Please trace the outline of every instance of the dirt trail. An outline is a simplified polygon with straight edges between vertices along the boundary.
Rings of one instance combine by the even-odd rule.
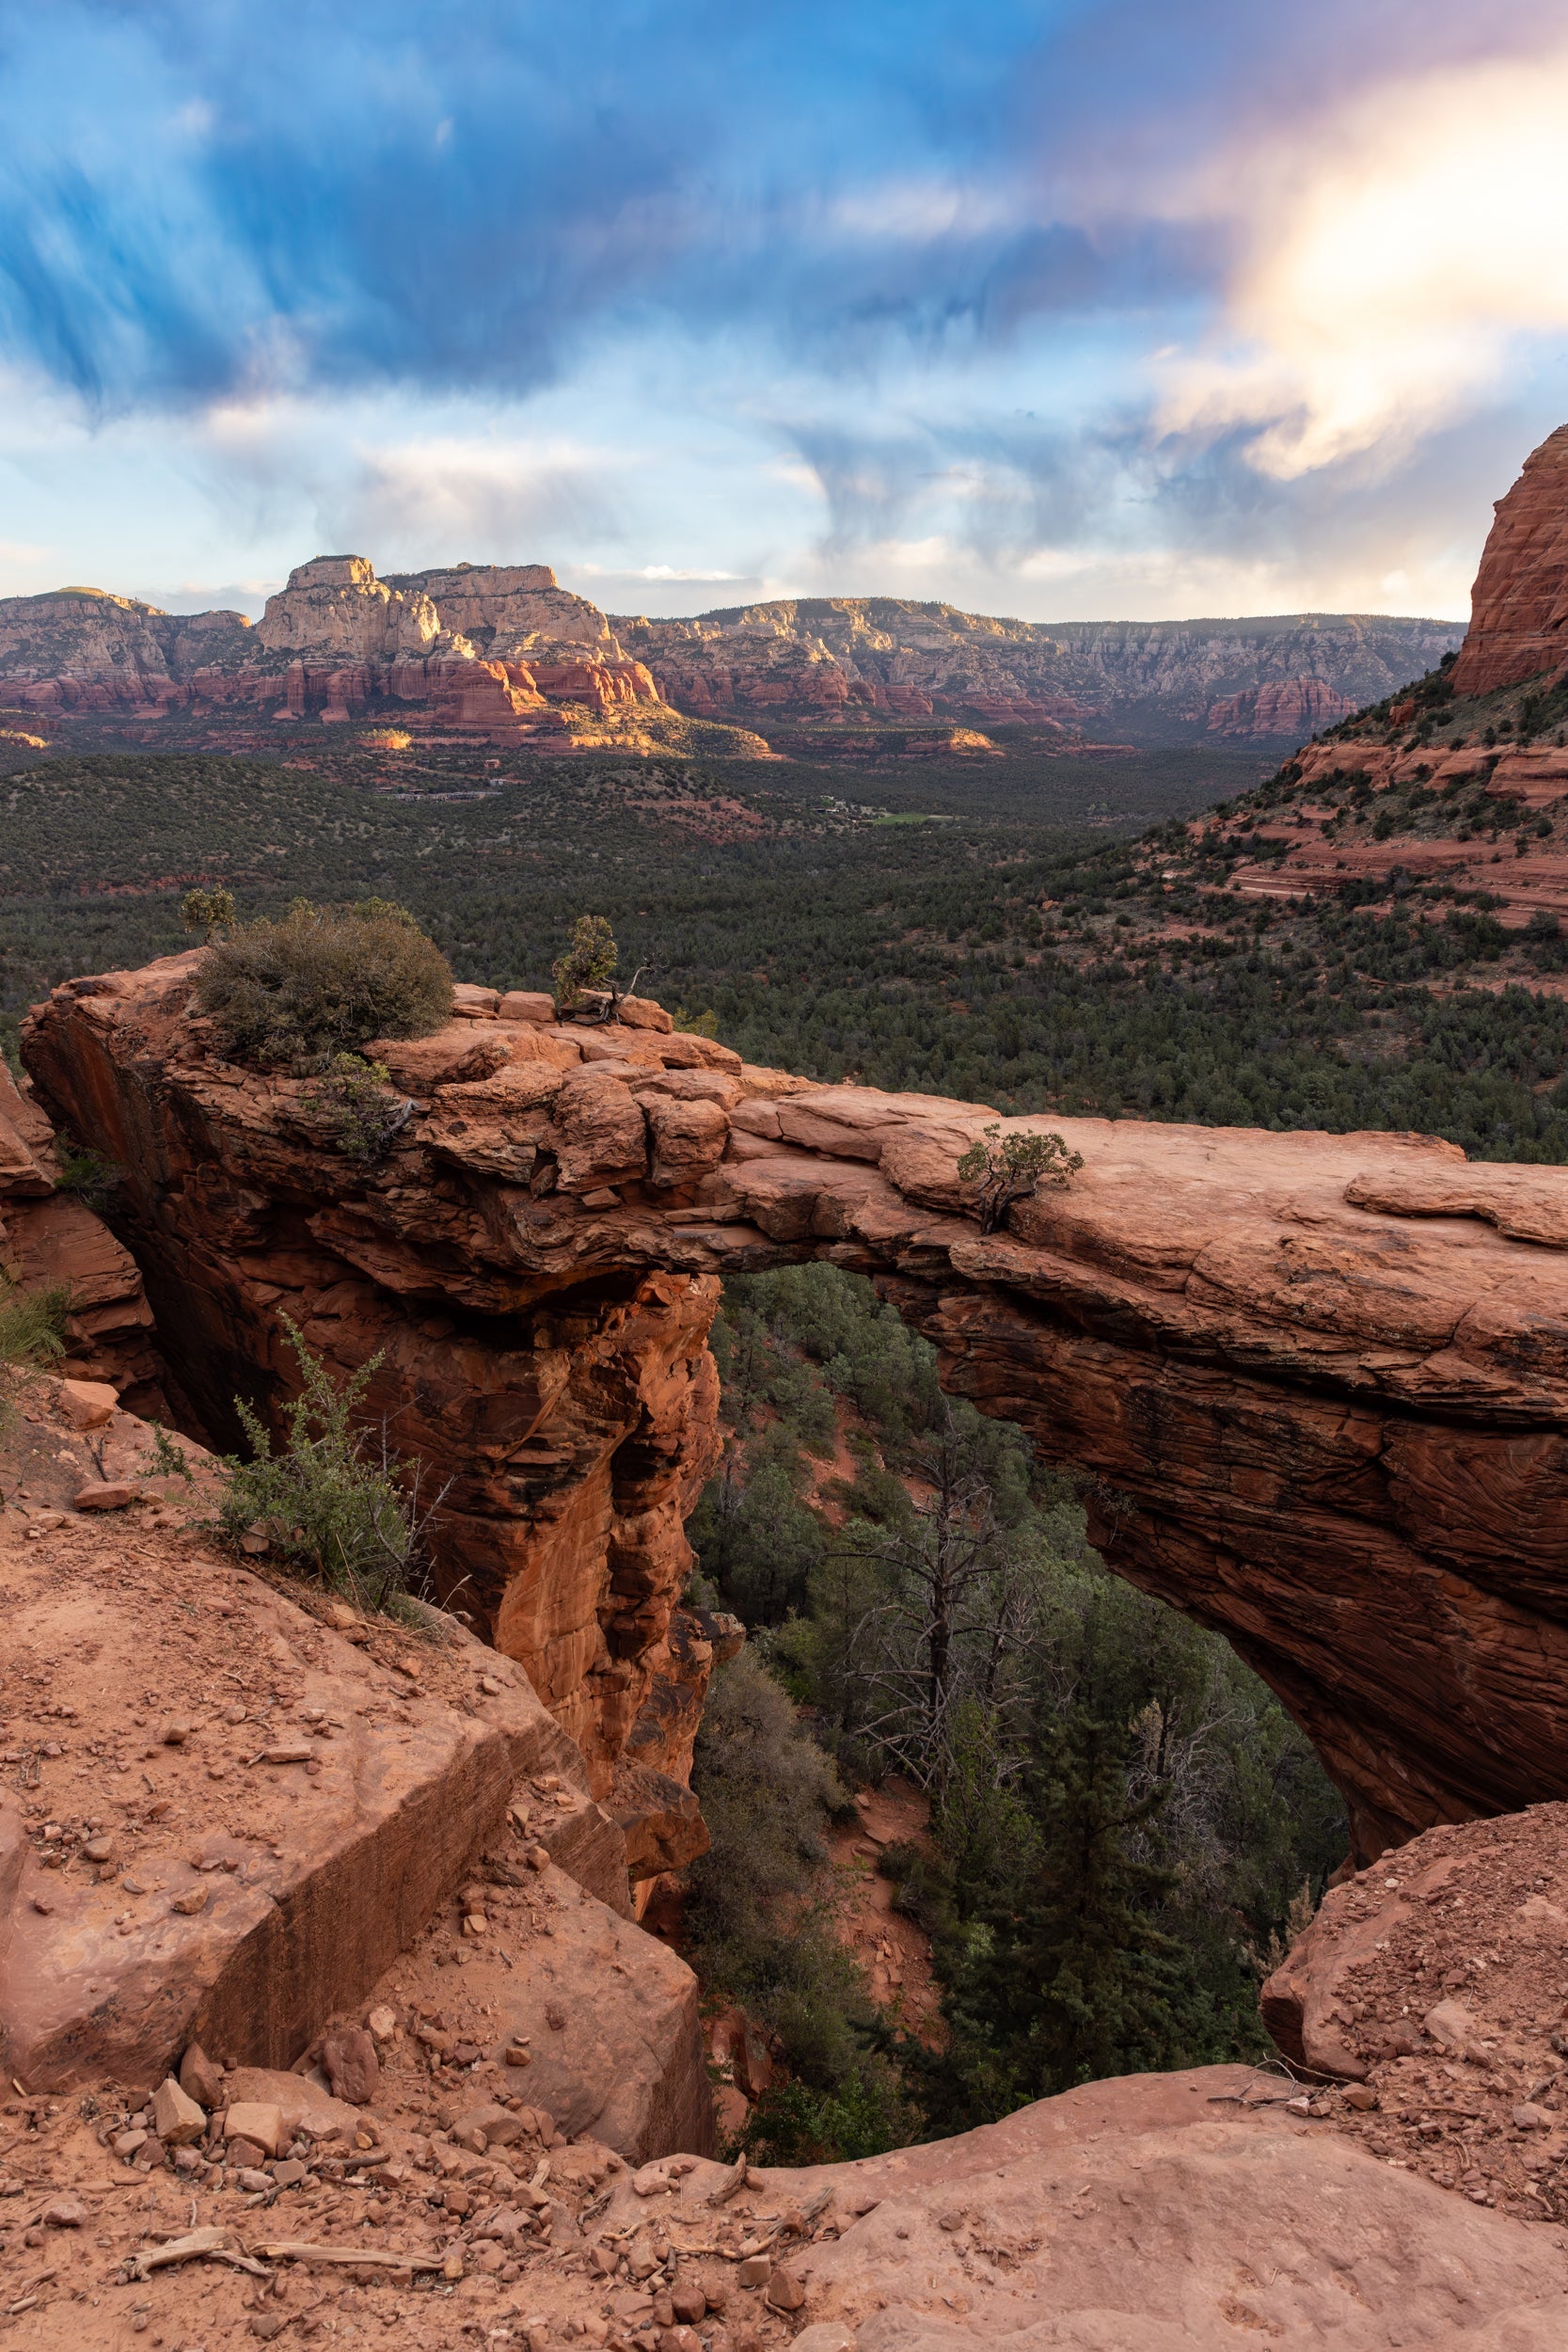
[[[924,1795],[908,1780],[892,1779],[857,1796],[857,1821],[833,1830],[830,1844],[832,1881],[832,1908],[836,1932],[862,1963],[873,1996],[895,2021],[931,2047],[940,2047],[945,2035],[940,2012],[941,1989],[932,1969],[930,1942],[915,1922],[894,1910],[895,1885],[878,1867],[878,1855],[889,1844],[928,1845],[929,1806]]]

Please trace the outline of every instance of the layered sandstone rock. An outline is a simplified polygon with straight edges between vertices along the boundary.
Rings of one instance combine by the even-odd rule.
[[[255,629],[238,613],[171,615],[132,600],[77,589],[51,596],[0,600],[0,683],[23,707],[68,711],[135,710],[140,715],[256,709],[284,721],[311,716],[332,723],[359,719],[380,703],[407,704],[429,724],[549,748],[565,727],[550,703],[585,703],[602,715],[661,698],[646,667],[625,658],[599,609],[558,587],[547,566],[464,566],[381,580],[366,557],[322,556],[295,567]]]
[[[179,616],[90,590],[0,601],[0,687],[24,707],[60,711],[215,712],[348,720],[396,703],[404,720],[491,731],[502,742],[560,734],[560,723],[522,726],[516,707],[503,707],[496,685],[607,715],[663,700],[697,719],[744,714],[821,723],[979,719],[1068,738],[1112,711],[1166,736],[1287,730],[1381,698],[1458,644],[1460,630],[1440,623],[1318,614],[1250,621],[1105,625],[1022,623],[891,598],[798,599],[674,620],[610,616],[559,585],[548,566],[458,564],[379,578],[364,556],[319,557],[295,568],[255,630],[236,613]],[[473,681],[483,713],[465,719],[451,691],[453,664],[499,664],[492,682]]]
[[[368,662],[423,653],[439,634],[441,624],[430,600],[417,591],[404,595],[376,579],[371,562],[360,556],[321,557],[294,568],[284,590],[270,597],[255,634],[269,653]]]
[[[1303,1723],[1347,1797],[1363,1854],[1429,1825],[1568,1793],[1568,1173],[1467,1164],[1456,1148],[1420,1136],[1285,1135],[1077,1120],[1004,1121],[1005,1132],[1057,1126],[1086,1162],[1070,1187],[1013,1208],[1006,1231],[981,1235],[956,1162],[990,1116],[985,1106],[803,1082],[744,1067],[723,1047],[677,1034],[503,1022],[480,1002],[438,1038],[384,1051],[415,1107],[382,1162],[345,1161],[300,1084],[224,1064],[185,1009],[193,958],[63,988],[31,1021],[24,1051],[43,1092],[129,1171],[121,1216],[176,1362],[204,1398],[290,1389],[283,1315],[344,1370],[381,1357],[372,1394],[397,1444],[447,1482],[441,1543],[450,1592],[529,1673],[610,1794],[619,1766],[682,1776],[658,1721],[681,1717],[656,1691],[690,1674],[670,1617],[689,1558],[680,1526],[714,1457],[716,1382],[705,1342],[720,1274],[820,1256],[869,1274],[941,1350],[946,1385],[1025,1426],[1041,1452],[1087,1474],[1091,1527],[1112,1566],[1224,1630]]]
[[[1560,426],[1527,460],[1518,481],[1497,504],[1473,589],[1471,622],[1451,675],[1457,694],[1480,695],[1544,673],[1560,671],[1568,657],[1568,430]]]
[[[61,1186],[53,1127],[29,1092],[18,1089],[4,1060],[0,1060],[0,1268],[26,1291],[64,1293],[66,1366],[77,1377],[109,1383],[133,1410],[168,1419],[166,1371],[155,1342],[151,1312],[135,1262],[95,1213]]]
[[[626,651],[646,662],[670,702],[709,717],[774,710],[829,718],[881,712],[905,719],[946,713],[1060,733],[1119,711],[1165,731],[1208,727],[1224,734],[1288,736],[1321,726],[1405,683],[1458,644],[1461,632],[1449,625],[1352,615],[1304,615],[1266,620],[1113,625],[1026,623],[891,598],[819,598],[781,601],[677,620],[612,615],[610,625]]]
[[[1288,738],[1297,742],[1352,715],[1357,705],[1321,678],[1295,678],[1249,688],[1210,705],[1206,714],[1206,727],[1211,734],[1244,738]]]
[[[229,669],[257,659],[256,637],[245,615],[222,610],[192,615],[172,615],[133,599],[72,588],[53,595],[0,599],[0,693],[31,708],[132,708],[156,713],[190,700],[190,679],[215,663]]]

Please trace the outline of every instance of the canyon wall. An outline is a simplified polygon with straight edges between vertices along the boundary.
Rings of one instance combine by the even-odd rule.
[[[563,727],[559,706],[576,702],[602,714],[661,700],[696,718],[800,717],[820,724],[856,717],[1019,724],[1066,745],[1109,721],[1163,739],[1284,739],[1384,696],[1457,644],[1461,631],[1446,623],[1333,614],[1164,624],[1032,624],[890,598],[795,599],[675,620],[611,616],[559,585],[547,565],[454,565],[379,578],[366,557],[321,556],[295,568],[254,628],[238,612],[178,615],[87,588],[0,600],[0,696],[31,710],[318,718],[332,723],[378,717],[552,749]]]
[[[125,1170],[119,1228],[143,1267],[166,1345],[193,1395],[286,1392],[293,1372],[281,1317],[344,1371],[380,1358],[371,1394],[398,1449],[420,1458],[438,1487],[446,1591],[529,1675],[584,1751],[648,1867],[681,1846],[684,1764],[718,1628],[673,1613],[688,1558],[680,1525],[714,1457],[716,1393],[705,1340],[721,1274],[819,1257],[870,1275],[941,1350],[947,1387],[1025,1426],[1042,1454],[1085,1473],[1092,1533],[1112,1567],[1224,1631],[1303,1723],[1347,1799],[1362,1855],[1426,1828],[1568,1792],[1568,1171],[1468,1165],[1455,1148],[1420,1136],[1295,1135],[1055,1120],[1086,1164],[1069,1188],[1013,1207],[1006,1230],[982,1235],[955,1164],[990,1115],[984,1105],[805,1084],[667,1028],[656,1007],[629,1008],[642,1026],[558,1027],[546,999],[459,990],[459,1017],[434,1039],[378,1047],[410,1109],[382,1158],[348,1159],[308,1085],[235,1069],[187,1010],[191,957],[63,986],[30,1020],[24,1051],[44,1097]]]
[[[1027,623],[892,598],[819,598],[779,601],[676,620],[611,616],[618,642],[646,663],[668,699],[679,707],[716,717],[778,707],[834,716],[861,707],[908,718],[939,713],[1071,735],[1107,721],[1162,734],[1289,739],[1374,701],[1432,665],[1460,642],[1460,628],[1441,622],[1315,614],[1224,621],[1083,624]]]

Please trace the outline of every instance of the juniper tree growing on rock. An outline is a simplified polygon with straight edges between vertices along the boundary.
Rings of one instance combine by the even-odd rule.
[[[999,1122],[991,1122],[958,1163],[959,1180],[974,1186],[983,1234],[992,1232],[1004,1220],[1013,1202],[1033,1196],[1042,1186],[1062,1187],[1084,1165],[1083,1154],[1069,1150],[1060,1133],[1002,1135]]]

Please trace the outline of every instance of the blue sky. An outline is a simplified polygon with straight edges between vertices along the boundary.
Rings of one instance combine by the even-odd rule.
[[[597,1],[595,6],[200,0],[0,0],[0,594],[86,580],[180,606],[259,602],[307,554],[356,550],[389,570],[445,561],[542,560],[613,611],[688,612],[774,595],[891,592],[1050,620],[1342,608],[1462,614],[1492,501],[1568,404],[1568,28],[1559,8],[1504,0],[1481,13],[1454,0],[1115,0]]]

